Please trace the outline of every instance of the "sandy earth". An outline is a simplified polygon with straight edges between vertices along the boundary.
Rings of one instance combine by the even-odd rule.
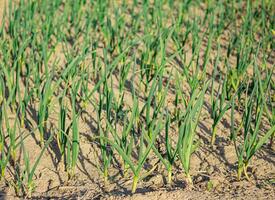
[[[96,168],[99,164],[95,158],[96,150],[96,144],[90,140],[92,133],[95,129],[94,115],[90,113],[84,114],[82,123],[80,126],[81,135],[80,154],[76,178],[72,180],[68,181],[64,167],[58,160],[60,156],[56,151],[48,150],[45,154],[36,172],[35,181],[37,187],[33,197],[39,199],[109,199],[119,199],[140,200],[145,199],[156,200],[179,199],[275,199],[275,189],[274,185],[275,173],[275,157],[274,150],[266,146],[257,154],[252,163],[254,167],[250,167],[249,172],[252,177],[251,183],[245,180],[240,181],[236,181],[236,158],[233,146],[228,139],[229,129],[228,130],[229,112],[218,128],[217,145],[212,149],[209,143],[212,123],[209,113],[209,105],[205,104],[197,131],[201,142],[200,148],[196,151],[192,157],[192,166],[191,173],[194,178],[194,188],[186,187],[180,166],[173,168],[177,175],[173,177],[174,184],[170,187],[165,185],[165,180],[166,172],[160,164],[158,171],[138,184],[137,194],[130,195],[131,183],[128,178],[121,178],[118,168],[110,169],[111,181],[107,184],[104,183],[98,169]],[[34,138],[31,137],[26,140],[27,147],[32,153],[29,157],[33,162],[40,152],[40,148]],[[2,182],[0,184],[0,199],[17,199],[14,195],[14,191]],[[0,17],[4,9],[4,0],[0,0]],[[56,144],[52,144],[51,149],[56,149]],[[205,99],[209,98],[209,93]],[[52,116],[53,121],[56,116]],[[212,187],[208,186],[212,183]]]

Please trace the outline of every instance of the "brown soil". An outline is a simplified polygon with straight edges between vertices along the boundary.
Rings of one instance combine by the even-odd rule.
[[[83,114],[80,126],[81,137],[80,140],[80,153],[76,176],[73,180],[67,180],[67,176],[57,151],[53,150],[57,148],[54,142],[44,154],[42,159],[36,171],[35,180],[36,190],[31,197],[37,199],[105,199],[127,199],[135,200],[148,199],[152,200],[181,199],[275,199],[275,189],[274,185],[275,173],[275,157],[274,150],[265,145],[253,160],[249,169],[249,175],[251,175],[251,183],[246,180],[236,181],[236,159],[234,147],[228,138],[229,132],[229,124],[230,118],[228,113],[218,128],[216,146],[212,148],[209,143],[211,136],[211,129],[212,121],[209,114],[209,105],[206,103],[203,110],[197,131],[201,144],[197,151],[193,154],[192,159],[191,172],[194,182],[194,187],[187,186],[183,175],[181,167],[174,167],[173,185],[169,187],[165,185],[166,171],[160,163],[158,170],[138,184],[137,194],[131,195],[131,174],[127,177],[121,179],[120,169],[115,167],[111,168],[109,172],[111,177],[108,184],[104,183],[100,172],[97,168],[100,164],[95,157],[98,152],[96,143],[91,140],[91,136],[95,130],[95,120],[93,111]],[[25,144],[30,153],[30,159],[33,163],[41,150],[37,142],[37,138],[34,136],[26,139]],[[8,187],[5,183],[0,182],[0,199],[16,199],[13,189]],[[4,0],[0,0],[0,15],[1,17],[4,9]],[[50,120],[57,120],[57,115],[52,115]],[[7,180],[11,180],[11,174],[7,173]],[[210,95],[206,94],[206,102]],[[211,73],[211,67],[208,72]],[[155,160],[152,156],[152,162]]]

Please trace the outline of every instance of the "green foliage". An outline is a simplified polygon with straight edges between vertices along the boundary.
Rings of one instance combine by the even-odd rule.
[[[115,165],[120,165],[122,169],[122,176],[133,179],[132,192],[136,191],[139,181],[158,171],[160,166],[164,166],[167,172],[166,179],[168,184],[172,184],[174,168],[181,165],[188,183],[192,184],[190,170],[193,166],[190,156],[201,146],[197,127],[201,122],[202,114],[207,114],[206,106],[212,120],[211,143],[215,145],[218,126],[222,119],[226,119],[226,112],[231,110],[231,135],[238,159],[238,169],[239,179],[243,172],[248,177],[247,168],[252,158],[266,142],[274,137],[275,108],[274,103],[274,66],[270,66],[274,44],[273,1],[258,0],[251,2],[217,0],[219,1],[167,0],[143,1],[77,0],[34,1],[30,0],[8,1],[5,8],[0,31],[0,178],[5,181],[5,173],[8,167],[13,173],[12,181],[8,182],[18,194],[31,195],[35,188],[35,174],[46,150],[50,151],[57,146],[58,162],[63,162],[69,178],[73,178],[78,172],[78,165],[83,143],[89,141],[95,148],[100,171],[106,183],[110,180],[110,168]],[[33,137],[41,151],[34,160],[29,156],[31,152],[28,142]],[[266,130],[262,127],[263,119],[267,119]],[[235,117],[236,113],[243,115],[239,122]],[[90,131],[84,130],[86,124],[92,127]],[[213,187],[210,181],[207,186],[209,191]],[[153,157],[158,159],[157,163],[151,163]],[[202,8],[206,8],[203,14],[199,14]]]

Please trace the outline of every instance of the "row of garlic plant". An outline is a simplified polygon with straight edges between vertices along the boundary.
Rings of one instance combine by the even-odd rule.
[[[169,1],[169,10],[163,10],[164,1],[155,1],[152,5],[148,0],[139,4],[136,0],[130,5],[107,1],[91,1],[81,0],[65,2],[61,0],[50,2],[44,0],[40,2],[19,0],[19,5],[10,0],[5,13],[8,24],[2,23],[1,34],[1,67],[0,77],[1,132],[1,177],[5,177],[6,166],[13,163],[20,169],[17,152],[23,151],[24,170],[15,171],[15,180],[13,184],[18,192],[31,193],[34,189],[33,176],[45,150],[49,148],[52,141],[56,140],[69,176],[74,176],[81,146],[80,142],[79,121],[88,104],[95,108],[98,134],[94,139],[99,143],[103,177],[106,182],[109,176],[108,171],[112,164],[115,151],[119,155],[125,174],[130,170],[133,176],[132,192],[135,192],[138,182],[155,170],[156,166],[145,173],[143,167],[148,158],[155,154],[167,170],[167,182],[171,184],[174,165],[179,160],[188,182],[192,183],[190,172],[190,159],[198,144],[196,130],[209,84],[207,80],[207,69],[211,61],[211,51],[218,40],[218,46],[222,43],[220,38],[232,20],[236,24],[242,2],[234,1],[230,4],[207,2],[207,11],[204,17],[188,16],[189,11],[198,4],[190,1],[178,2]],[[272,92],[274,85],[272,81],[272,71],[268,71],[269,82],[264,82],[258,72],[254,72],[252,96],[245,95],[244,106],[245,110],[240,127],[235,131],[234,114],[237,96],[242,103],[242,95],[249,91],[243,88],[249,79],[245,77],[245,73],[252,63],[251,56],[256,55],[254,30],[261,29],[267,37],[261,37],[261,49],[264,56],[269,55],[268,50],[271,39],[268,28],[272,26],[266,16],[270,10],[270,3],[263,1],[260,16],[255,16],[250,0],[246,5],[246,13],[240,31],[234,23],[235,32],[228,44],[226,57],[223,61],[219,46],[215,60],[211,88],[212,145],[214,144],[218,125],[227,110],[231,109],[232,114],[231,137],[235,145],[239,166],[238,174],[245,173],[250,159],[255,153],[274,133],[274,114]],[[24,141],[34,133],[38,135],[41,152],[32,167]],[[264,111],[270,120],[271,128],[263,137],[259,134],[261,121]],[[31,131],[27,132],[21,131],[28,122],[30,107],[37,113],[36,125],[31,124]],[[129,79],[132,86],[130,91],[133,105],[126,111],[127,107],[124,103],[127,94],[125,84]],[[218,95],[215,95],[215,80],[221,64],[227,66],[226,76],[219,76]],[[167,97],[171,89],[175,90],[174,111],[167,104]],[[58,124],[53,123],[50,118],[56,102],[59,106]],[[165,134],[165,149],[164,153],[159,150],[156,141]],[[244,125],[244,144],[238,145],[237,133]],[[58,45],[62,46],[65,61],[55,56]],[[115,91],[114,75],[119,73],[118,98]],[[237,60],[235,68],[228,62],[233,55],[237,51]],[[124,15],[128,8],[130,12],[131,29],[126,28],[129,24]],[[172,55],[167,55],[168,45],[172,42],[175,49]],[[191,41],[192,58],[187,57],[186,48]],[[252,114],[256,101],[256,125],[248,123],[254,120]],[[174,136],[170,133],[175,126],[177,131],[176,142],[171,142]],[[183,65],[169,67],[177,57]],[[207,38],[206,49],[203,49],[203,40]],[[171,21],[166,20],[168,12],[172,16]],[[142,10],[141,14],[134,10],[137,6]],[[145,103],[141,105],[140,98],[145,98]],[[124,125],[121,133],[119,123]],[[265,93],[269,100],[265,103]],[[10,112],[16,117],[11,118]],[[142,37],[137,36],[142,31]],[[200,52],[204,53],[202,60]],[[136,153],[138,158],[132,157]]]

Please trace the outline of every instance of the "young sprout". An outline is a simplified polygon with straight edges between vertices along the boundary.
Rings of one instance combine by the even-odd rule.
[[[132,186],[132,193],[136,192],[138,182],[148,176],[156,167],[155,165],[149,172],[148,172],[142,175],[141,176],[141,171],[144,164],[150,152],[153,147],[158,134],[159,134],[163,127],[162,123],[162,119],[160,116],[159,120],[154,123],[154,127],[149,130],[145,130],[144,127],[140,125],[142,128],[140,135],[141,133],[141,135],[139,139],[139,145],[138,158],[137,163],[131,160],[131,155],[127,155],[125,151],[115,142],[103,136],[100,138],[108,142],[118,153],[129,166],[133,173],[134,174]],[[149,133],[152,137],[147,139],[148,143],[145,147],[145,137],[148,137]]]
[[[139,118],[138,115],[139,115],[138,108],[138,101],[136,97],[134,97],[134,99],[132,113],[129,119],[126,117],[125,117],[123,130],[122,131],[121,135],[116,131],[118,130],[113,129],[111,124],[107,120],[108,126],[108,128],[106,129],[110,130],[111,133],[115,141],[121,148],[126,154],[127,156],[131,156],[131,155],[133,148],[134,136],[131,134],[134,134],[135,125],[135,121]],[[129,168],[129,167],[128,163],[122,158],[123,162],[123,168],[124,176]]]
[[[33,181],[33,178],[35,174],[35,172],[43,155],[45,151],[48,147],[50,143],[51,143],[53,138],[53,133],[46,142],[43,147],[36,159],[32,166],[31,165],[29,157],[29,154],[25,148],[24,139],[21,134],[20,139],[19,145],[18,143],[17,146],[20,145],[22,149],[23,153],[24,167],[24,177],[23,181],[26,181],[27,195],[30,199],[35,187],[35,185]]]
[[[266,78],[263,82],[262,91],[261,91],[264,96],[266,96],[267,101],[264,102],[264,110],[267,117],[272,127],[273,126],[275,125],[275,104],[274,106],[275,98],[274,88],[275,88],[274,80],[272,80],[272,77],[275,66],[272,66],[274,67],[270,70],[268,70]],[[274,135],[275,137],[275,132],[271,135],[270,141],[270,145],[272,148],[273,143]],[[268,92],[263,92],[266,91]]]
[[[0,121],[0,150],[1,154],[0,159],[0,171],[1,169],[0,177],[0,181],[3,177],[4,178],[7,165],[10,159],[11,152],[10,151],[6,152],[5,149],[5,142],[6,144],[5,137],[5,133],[3,128],[3,124],[4,106],[4,102],[0,103]]]
[[[57,141],[59,149],[62,155],[64,155],[67,142],[66,119],[67,114],[68,110],[65,99],[65,95],[67,90],[65,89],[64,93],[62,95],[59,100],[59,104],[60,108],[59,115],[58,128]]]
[[[70,142],[67,142],[67,156],[66,154],[67,162],[67,168],[69,176],[69,178],[74,176],[75,174],[75,169],[77,164],[79,152],[79,135],[78,124],[79,114],[76,109],[76,97],[79,89],[80,83],[81,82],[76,82],[78,83],[73,83],[70,93],[71,99],[72,109],[72,113],[71,132],[72,134]]]
[[[217,69],[220,52],[218,49],[218,54],[216,60],[214,68],[213,77],[212,75],[211,95],[211,118],[213,119],[212,132],[211,144],[214,145],[216,137],[217,127],[218,124],[221,120],[225,113],[230,107],[230,102],[226,102],[226,90],[227,76],[221,83],[222,76],[219,77],[219,86],[216,94],[215,91],[214,84],[217,74]]]
[[[39,96],[40,101],[39,101],[38,120],[39,129],[40,135],[40,141],[43,146],[44,143],[44,134],[49,114],[48,111],[49,104],[51,100],[53,94],[52,85],[52,77],[49,77],[46,81]]]
[[[196,128],[198,124],[200,115],[203,105],[204,99],[204,95],[208,86],[208,83],[205,83],[203,88],[196,88],[191,95],[190,99],[187,104],[186,111],[180,115],[179,126],[179,135],[178,139],[177,148],[178,153],[188,183],[192,185],[192,181],[191,176],[189,171],[190,169],[190,159],[192,154],[195,150],[197,145],[194,144],[194,142],[196,134]]]
[[[255,154],[267,141],[275,131],[275,126],[273,125],[269,130],[265,132],[261,131],[261,127],[264,107],[264,101],[265,101],[260,77],[258,73],[255,73],[252,82],[252,90],[250,94],[248,94],[250,84],[247,85],[245,100],[244,111],[241,122],[240,127],[236,128],[235,121],[234,113],[235,107],[235,96],[232,100],[231,125],[231,138],[234,143],[235,149],[238,159],[238,180],[240,180],[243,173],[249,181],[250,179],[247,170],[251,159]]]

